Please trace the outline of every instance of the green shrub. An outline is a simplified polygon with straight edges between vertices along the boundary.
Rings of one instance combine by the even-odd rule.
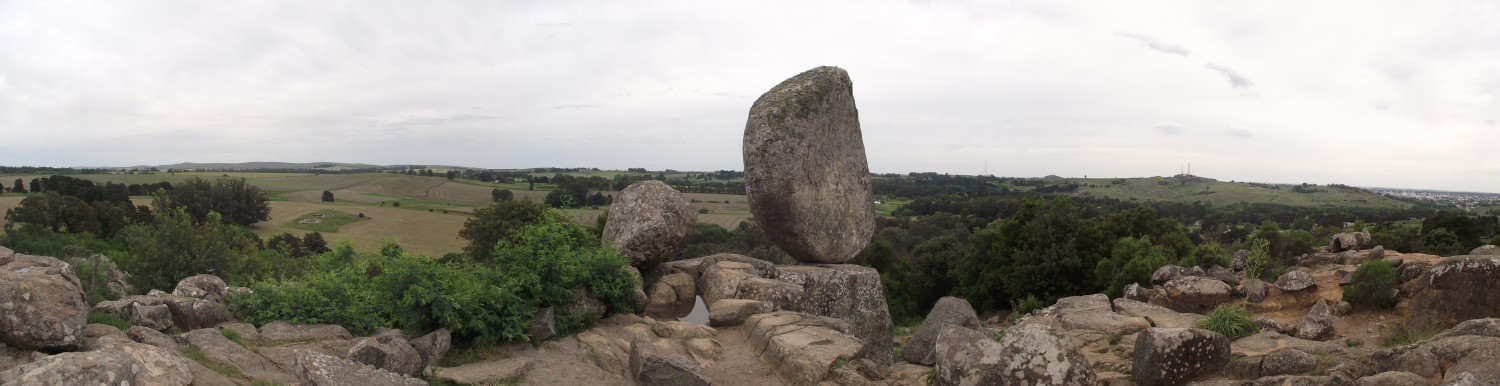
[[[133,326],[128,322],[113,315],[101,313],[90,313],[87,318],[87,324],[103,324],[112,326],[122,331],[127,331]]]
[[[1026,315],[1038,310],[1042,309],[1048,306],[1047,304],[1033,295],[1029,295],[1025,298],[1011,300],[1011,307],[1013,311],[1013,315],[1020,316]]]
[[[243,340],[240,334],[235,330],[227,328],[221,328],[220,330],[222,335],[227,339],[241,346],[241,347],[250,348]]]
[[[1218,333],[1232,340],[1251,335],[1258,332],[1258,327],[1251,319],[1248,311],[1242,307],[1226,305],[1220,305],[1198,323],[1198,327]]]
[[[1393,290],[1398,284],[1400,274],[1391,263],[1381,260],[1378,260],[1363,264],[1351,275],[1351,285],[1344,287],[1343,299],[1356,307],[1368,307],[1391,308],[1397,303]]]
[[[1262,238],[1256,238],[1252,243],[1246,262],[1246,277],[1253,278],[1267,279],[1267,275],[1270,271],[1271,259],[1269,251],[1270,242]]]

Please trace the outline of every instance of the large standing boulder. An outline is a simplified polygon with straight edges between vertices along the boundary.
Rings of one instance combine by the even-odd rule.
[[[818,67],[790,78],[769,90],[754,102],[749,113],[743,143],[747,198],[753,215],[767,237],[799,262],[837,264],[850,261],[867,245],[875,231],[873,198],[868,167],[850,79],[843,69],[835,67]]]
[[[893,324],[885,297],[879,272],[873,268],[843,264],[839,265],[811,265],[779,267],[776,271],[777,279],[803,287],[803,294],[791,310],[843,320],[851,325],[851,333],[869,345],[868,351],[871,359],[882,365],[889,365],[892,361],[892,334]]]
[[[980,326],[980,322],[974,309],[965,299],[954,297],[942,297],[934,306],[922,323],[915,334],[908,340],[902,351],[902,359],[910,363],[932,366],[937,360],[935,349],[938,334],[946,327],[952,325],[977,330]]]
[[[38,361],[16,367],[0,373],[0,384],[9,385],[166,385],[190,385],[193,379],[192,362],[173,351],[145,344],[126,342],[113,346],[109,350],[65,353],[46,357]]]
[[[1193,328],[1149,328],[1137,337],[1133,357],[1132,379],[1138,385],[1145,386],[1168,385],[1183,385],[1198,377],[1216,372],[1230,363],[1230,345],[1228,339],[1215,332]]]
[[[1407,315],[1407,325],[1438,330],[1445,329],[1465,320],[1496,317],[1500,317],[1500,291],[1493,290],[1500,287],[1500,256],[1488,255],[1465,255],[1445,258],[1416,280],[1425,282],[1426,286],[1413,295]]]
[[[1225,282],[1210,278],[1195,276],[1184,276],[1167,282],[1159,287],[1160,292],[1152,297],[1149,303],[1171,309],[1180,312],[1198,312],[1211,309],[1217,305],[1234,299],[1232,288]]]
[[[0,246],[0,343],[31,349],[70,350],[78,347],[82,342],[89,307],[85,302],[81,284],[69,265],[53,257],[18,254]]]
[[[685,247],[698,219],[689,202],[681,193],[660,181],[648,180],[630,184],[614,201],[601,238],[603,245],[616,248],[637,267],[651,267],[676,255]]]

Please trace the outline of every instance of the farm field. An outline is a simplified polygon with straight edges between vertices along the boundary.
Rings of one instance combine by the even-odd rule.
[[[1117,184],[1114,179],[1100,178],[1083,179],[1079,178],[1062,179],[1058,181],[1076,183],[1082,186],[1073,196],[1091,196],[1108,197],[1128,201],[1205,202],[1215,206],[1221,206],[1243,202],[1254,203],[1273,203],[1304,207],[1407,208],[1410,204],[1376,194],[1362,191],[1356,192],[1321,186],[1313,187],[1319,191],[1311,193],[1294,192],[1291,185],[1281,185],[1279,189],[1271,189],[1242,182],[1228,182],[1199,179],[1184,183],[1177,178],[1165,177],[1147,178],[1128,178]]]

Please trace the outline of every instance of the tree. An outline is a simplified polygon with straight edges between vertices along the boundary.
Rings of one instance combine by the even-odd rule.
[[[475,211],[474,217],[467,220],[459,233],[459,237],[471,242],[464,249],[465,254],[479,261],[488,261],[493,259],[496,245],[515,240],[516,232],[527,225],[537,222],[547,210],[546,206],[526,200],[514,201],[500,202]]]
[[[1441,256],[1449,256],[1462,254],[1465,252],[1458,237],[1455,233],[1444,228],[1435,228],[1425,234],[1422,240],[1425,252]]]
[[[325,190],[322,193],[321,201],[326,202],[334,202],[335,200],[333,193],[330,191]]]
[[[270,219],[269,196],[257,187],[247,185],[245,178],[221,178],[211,183],[200,178],[195,177],[175,186],[169,193],[167,204],[174,208],[181,207],[198,222],[202,223],[207,221],[209,213],[214,212],[219,213],[222,220],[226,223],[248,227],[258,222]]]
[[[151,224],[132,225],[123,229],[120,236],[127,253],[114,257],[121,269],[131,273],[129,280],[140,292],[152,289],[169,290],[182,278],[201,273],[214,273],[233,283],[240,278],[230,267],[255,252],[257,242],[248,229],[225,224],[217,213],[210,213],[206,220],[200,223],[183,207],[171,205],[163,195],[158,195],[154,205],[158,208],[158,214]]]
[[[23,183],[23,179],[17,178],[14,182],[13,188],[11,190],[12,192],[21,193],[28,193]]]
[[[315,231],[303,235],[302,242],[303,248],[310,254],[317,254],[326,253],[331,251],[326,241],[320,233]]]
[[[304,257],[308,254],[301,239],[289,233],[283,233],[272,237],[266,243],[266,248],[272,250],[277,250],[282,252],[291,257]]]
[[[509,201],[513,200],[514,195],[510,190],[501,188],[492,189],[492,202]]]

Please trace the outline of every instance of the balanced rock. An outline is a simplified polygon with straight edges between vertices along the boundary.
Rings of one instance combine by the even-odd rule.
[[[1166,385],[1182,385],[1198,377],[1216,372],[1230,363],[1230,345],[1228,339],[1217,333],[1207,330],[1192,328],[1149,328],[1137,337],[1133,357],[1133,367],[1132,378],[1137,385],[1147,386]]]
[[[688,201],[681,193],[660,181],[649,180],[634,183],[624,189],[613,204],[601,238],[604,246],[617,248],[637,267],[649,267],[675,256],[685,247],[693,231],[697,218]]]
[[[788,79],[767,92],[755,101],[749,113],[743,143],[747,198],[752,214],[769,239],[799,262],[837,264],[850,261],[867,245],[875,231],[873,197],[868,167],[850,79],[844,70],[836,67],[818,67]]]
[[[0,343],[26,348],[71,350],[81,345],[89,307],[85,303],[81,284],[70,265],[52,257],[18,254],[0,246],[0,316]]]
[[[954,297],[942,297],[934,306],[922,323],[915,334],[907,341],[902,353],[902,359],[910,363],[926,365],[933,365],[937,358],[935,347],[938,334],[947,326],[953,325],[977,330],[980,326],[980,322],[974,309],[965,299]]]

